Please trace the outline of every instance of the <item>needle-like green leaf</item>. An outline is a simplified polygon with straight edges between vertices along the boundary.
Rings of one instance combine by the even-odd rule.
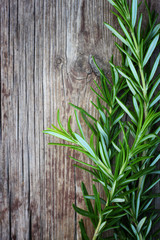
[[[52,131],[44,130],[43,133],[51,135],[64,140],[72,143],[75,143],[75,139],[74,141],[72,138],[70,138],[64,134],[63,133],[59,134],[61,133],[55,131],[54,132]]]
[[[118,21],[123,31],[126,36],[127,39],[129,43],[133,46],[133,43],[131,38],[128,32],[120,18],[118,16]]]
[[[118,103],[124,111],[125,112],[126,112],[128,116],[132,119],[135,124],[137,124],[137,120],[135,118],[125,105],[117,98],[116,99]]]
[[[76,133],[75,132],[75,136],[78,141],[83,148],[87,151],[89,152],[87,153],[90,153],[92,157],[96,159],[97,157],[95,153],[94,153],[92,149],[86,141]]]
[[[141,230],[141,229],[143,226],[145,222],[147,217],[143,217],[145,218],[142,218],[138,224],[137,228],[138,234]]]
[[[84,141],[85,139],[85,137],[80,123],[77,112],[75,109],[74,113],[75,111],[75,115],[78,127],[82,137],[83,137]]]
[[[152,41],[148,49],[143,61],[143,68],[145,66],[150,58],[156,47],[159,39],[159,35],[157,35]]]
[[[132,3],[132,28],[134,28],[136,23],[137,16],[137,12],[138,2],[137,0],[133,0]]]
[[[104,23],[107,28],[119,39],[126,45],[128,46],[128,42],[126,41],[124,37],[122,37],[122,35],[117,32],[114,28],[105,22],[106,23]]]
[[[151,102],[150,104],[150,108],[154,106],[160,99],[160,92],[158,92],[158,93],[155,97]]]
[[[127,56],[127,60],[130,68],[132,72],[134,77],[138,83],[139,84],[140,84],[140,80],[136,70],[133,63],[132,64],[132,60]]]
[[[82,240],[89,240],[89,237],[87,235],[84,224],[82,218],[80,222],[79,220],[79,224],[81,231]]]
[[[150,166],[154,166],[159,160],[160,158],[160,154],[159,154],[150,165]]]
[[[95,203],[96,203],[99,214],[101,214],[101,203],[98,191],[97,190],[95,185],[93,183],[93,191],[95,198]]]
[[[150,91],[149,96],[149,100],[152,100],[150,99],[154,96],[153,95],[158,87],[160,83],[160,76],[155,83]]]
[[[156,72],[159,64],[160,58],[160,54],[159,54],[156,59],[153,66],[148,80],[148,84],[149,84]]]
[[[142,17],[143,19],[142,12],[141,14],[138,22],[137,33],[137,37],[138,45],[140,43],[141,33]]]
[[[160,178],[156,180],[145,190],[144,194],[145,194],[157,184],[160,180]]]

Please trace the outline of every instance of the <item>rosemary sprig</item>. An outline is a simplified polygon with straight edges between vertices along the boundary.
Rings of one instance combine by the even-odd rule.
[[[66,146],[83,153],[92,160],[92,164],[88,164],[78,159],[72,158],[79,163],[74,165],[90,173],[93,177],[93,181],[100,183],[104,189],[106,198],[102,199],[93,183],[93,195],[88,195],[86,187],[82,182],[82,191],[87,210],[81,209],[73,204],[74,209],[81,215],[89,217],[95,229],[93,240],[98,239],[104,239],[101,234],[111,229],[114,230],[113,236],[106,239],[135,239],[139,240],[150,239],[158,239],[159,228],[155,233],[153,227],[159,220],[158,212],[152,204],[154,198],[159,197],[159,194],[153,194],[152,189],[160,180],[158,177],[160,171],[156,169],[156,165],[160,158],[160,154],[157,150],[160,142],[159,134],[160,130],[159,124],[160,120],[159,102],[160,94],[155,92],[160,82],[160,76],[155,76],[160,60],[160,53],[157,57],[151,69],[150,70],[149,61],[159,42],[159,36],[160,24],[155,25],[157,17],[154,12],[151,12],[145,0],[145,4],[147,9],[149,22],[146,31],[142,31],[143,14],[138,18],[138,12],[139,6],[137,0],[132,0],[131,10],[126,0],[108,0],[116,10],[115,14],[124,34],[123,36],[115,29],[106,22],[105,25],[122,43],[121,47],[117,42],[116,45],[122,56],[122,66],[115,66],[112,57],[110,63],[112,76],[112,80],[107,79],[104,73],[94,61],[100,73],[100,87],[95,81],[95,84],[99,91],[92,90],[97,96],[97,103],[92,103],[99,113],[99,119],[96,119],[80,107],[72,105],[74,108],[79,110],[85,122],[92,132],[89,144],[84,135],[78,116],[76,109],[75,112],[75,117],[80,134],[72,131],[69,117],[68,124],[68,131],[65,130],[60,120],[59,111],[57,116],[59,128],[52,125],[52,129],[49,128],[43,132],[49,134],[69,142],[69,144],[50,143],[49,144]],[[79,223],[83,240],[89,240],[82,219]],[[132,106],[126,106],[126,101],[128,96],[132,96]],[[128,121],[124,121],[124,116],[128,116]],[[92,205],[91,200],[94,200],[94,206]],[[94,137],[96,141],[96,147],[94,144]]]

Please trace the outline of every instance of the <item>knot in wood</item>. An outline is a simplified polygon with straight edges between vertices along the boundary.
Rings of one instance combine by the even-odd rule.
[[[58,65],[62,63],[62,59],[60,57],[56,59],[56,64]]]
[[[87,73],[88,74],[92,72],[92,71],[89,64],[88,58],[89,57],[83,54],[79,54],[81,55],[78,55],[76,60],[74,64],[74,71],[83,73]]]

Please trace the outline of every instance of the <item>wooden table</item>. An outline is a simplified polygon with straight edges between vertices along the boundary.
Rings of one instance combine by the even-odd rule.
[[[26,240],[30,239],[43,240],[51,239],[58,240],[81,239],[78,223],[81,217],[75,213],[72,207],[72,202],[82,207],[84,204],[80,187],[82,180],[90,187],[90,194],[92,182],[90,176],[73,166],[73,161],[68,157],[71,155],[80,159],[85,159],[82,155],[63,147],[51,146],[46,145],[51,141],[61,142],[46,135],[41,132],[53,123],[57,125],[56,114],[58,109],[60,109],[61,120],[66,128],[68,117],[74,113],[74,109],[67,104],[71,102],[82,107],[96,116],[96,112],[89,100],[96,101],[96,97],[90,89],[94,79],[98,81],[99,75],[94,65],[91,57],[95,56],[98,63],[105,71],[108,77],[110,77],[109,61],[113,53],[116,64],[120,61],[120,55],[114,45],[115,38],[103,24],[104,20],[118,29],[116,18],[111,12],[112,6],[105,0],[1,0],[0,5],[1,34],[0,38],[1,58],[0,62],[1,84],[1,155],[0,182],[1,192],[0,196],[1,218],[0,239],[5,240],[9,239]],[[160,8],[160,1],[150,0],[149,4],[158,12]],[[93,234],[92,227],[89,221],[84,218],[89,236]],[[91,135],[81,118],[86,137]],[[73,116],[72,125],[76,131],[75,120]]]

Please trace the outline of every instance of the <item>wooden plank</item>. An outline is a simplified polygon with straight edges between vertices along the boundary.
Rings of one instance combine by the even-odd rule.
[[[7,136],[6,131],[7,133],[7,121],[4,121],[4,119],[8,119],[8,104],[9,100],[10,92],[6,87],[8,83],[7,78],[8,80],[8,50],[7,48],[9,40],[8,37],[8,10],[6,4],[4,4],[3,7],[3,11],[2,11],[1,12],[1,34],[2,32],[2,22],[3,24],[3,35],[1,35],[1,88],[1,108],[3,108],[3,110],[1,110],[1,127],[2,129],[6,129],[5,131],[1,130],[1,154],[2,158],[1,159],[1,164],[2,168],[0,168],[1,174],[1,183],[0,181],[2,191],[1,192],[1,199],[0,197],[1,205],[0,203],[1,209],[1,235],[0,235],[3,240],[4,237],[4,239],[10,236],[9,228],[10,222],[9,205],[10,201],[10,197],[8,185],[7,183],[9,182],[8,169],[9,164],[8,159],[7,149],[8,147],[8,143],[6,138]],[[2,147],[2,143],[4,140],[6,147]],[[2,75],[5,80],[5,82],[2,82]],[[1,10],[2,10],[2,4],[1,2]],[[5,105],[4,103],[5,100]]]
[[[57,125],[56,114],[59,107],[62,121],[67,128],[67,119],[75,111],[67,104],[70,102],[83,107],[92,114],[97,114],[89,100],[96,101],[95,97],[89,88],[93,85],[93,79],[98,80],[97,73],[93,67],[91,56],[95,56],[100,66],[105,66],[105,71],[110,78],[108,61],[113,53],[116,63],[120,58],[114,46],[114,36],[103,26],[103,21],[108,22],[116,27],[115,18],[110,12],[112,8],[106,0],[95,0],[91,1],[79,0],[33,0],[27,1],[23,0],[1,0],[0,6],[1,32],[1,123],[2,130],[1,159],[0,183],[2,191],[0,196],[1,210],[1,222],[0,239],[52,239],[56,240],[67,239],[81,239],[78,224],[81,217],[73,212],[72,203],[76,203],[80,207],[84,207],[80,185],[82,180],[87,184],[89,193],[92,193],[92,182],[89,175],[73,167],[73,161],[69,159],[70,155],[80,159],[84,159],[82,155],[61,147],[53,147],[46,145],[50,141],[59,141],[43,134],[42,130],[48,128],[52,122]],[[88,235],[93,236],[93,230],[89,221],[85,219]],[[91,135],[82,120],[82,123],[86,136]],[[152,1],[155,9],[160,7],[156,1]],[[77,129],[74,117],[72,123],[73,129]]]

